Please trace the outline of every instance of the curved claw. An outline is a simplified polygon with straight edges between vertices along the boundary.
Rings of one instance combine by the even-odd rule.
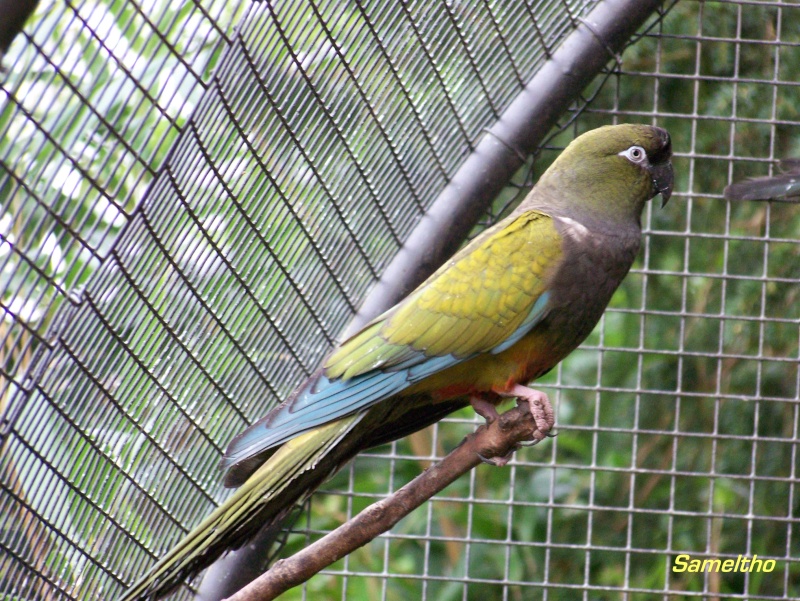
[[[515,449],[512,449],[508,454],[502,457],[498,457],[488,458],[484,456],[479,453],[476,454],[483,463],[497,467],[502,467],[506,465],[509,461],[513,454]]]
[[[519,446],[528,447],[532,447],[541,442],[545,438],[555,438],[558,433],[556,432],[550,431],[541,438],[535,438],[532,440],[522,441],[518,443]]]

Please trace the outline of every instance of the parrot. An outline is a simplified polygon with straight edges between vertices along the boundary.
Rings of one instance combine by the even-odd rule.
[[[653,125],[621,124],[592,129],[574,139],[551,164],[525,198],[509,216],[477,235],[417,288],[335,348],[316,371],[281,403],[231,441],[222,460],[225,486],[239,488],[126,591],[124,600],[159,598],[206,567],[226,551],[242,546],[260,530],[281,523],[295,506],[361,450],[401,438],[469,405],[490,424],[498,415],[496,406],[506,398],[516,398],[521,409],[531,411],[537,427],[532,444],[545,438],[554,424],[554,412],[546,395],[526,385],[551,370],[591,333],[638,253],[641,241],[641,216],[646,202],[660,194],[663,208],[673,192],[672,142],[667,131]]]
[[[800,202],[800,158],[786,158],[779,161],[779,168],[782,173],[772,176],[758,177],[736,182],[726,187],[724,191],[724,196],[728,201],[772,200],[786,202]]]

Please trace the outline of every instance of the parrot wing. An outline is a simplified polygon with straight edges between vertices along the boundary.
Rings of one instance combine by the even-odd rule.
[[[752,178],[733,183],[725,188],[724,197],[730,201],[779,200],[797,202],[797,198],[800,194],[800,158],[787,158],[781,160],[779,164],[782,173],[770,176]]]
[[[363,411],[385,398],[398,393],[429,376],[482,353],[499,353],[510,347],[532,329],[547,312],[548,275],[560,265],[562,254],[561,238],[551,217],[539,211],[530,210],[506,219],[477,237],[400,303],[371,322],[332,353],[320,370],[283,403],[234,439],[227,449],[222,468],[230,471],[226,478],[226,485],[235,485],[255,469],[275,448],[301,433],[347,415]]]

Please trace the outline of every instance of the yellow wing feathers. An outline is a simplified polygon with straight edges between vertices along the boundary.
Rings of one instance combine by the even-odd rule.
[[[374,368],[394,366],[421,354],[427,357],[450,355],[464,357],[479,352],[486,352],[504,341],[524,322],[535,302],[547,288],[549,274],[559,263],[562,253],[559,235],[550,217],[537,211],[528,211],[503,221],[476,238],[391,311],[376,319],[363,330],[344,343],[326,362],[326,373],[331,377],[349,378]]]

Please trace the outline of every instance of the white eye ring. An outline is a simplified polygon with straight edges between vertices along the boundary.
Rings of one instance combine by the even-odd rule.
[[[644,148],[638,145],[634,145],[623,151],[617,154],[624,157],[633,163],[638,164],[647,163],[647,154]]]

